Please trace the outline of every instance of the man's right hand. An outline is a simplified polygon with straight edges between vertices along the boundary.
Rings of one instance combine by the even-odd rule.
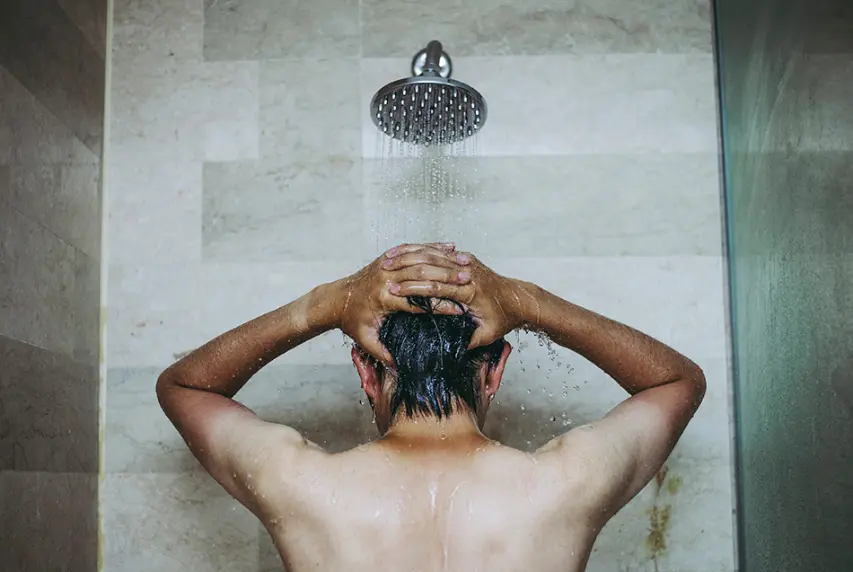
[[[533,324],[532,320],[536,317],[538,305],[535,286],[518,280],[502,276],[490,269],[470,253],[457,252],[457,256],[467,257],[467,269],[470,273],[471,279],[467,284],[456,284],[433,281],[409,281],[400,283],[399,289],[393,289],[392,293],[397,296],[424,296],[450,299],[460,303],[474,318],[478,324],[477,330],[473,334],[470,347],[474,348],[487,345],[499,339],[516,328]],[[403,268],[406,263],[402,257],[395,257],[392,269]]]

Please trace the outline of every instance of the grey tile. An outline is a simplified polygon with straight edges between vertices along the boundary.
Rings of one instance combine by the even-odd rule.
[[[0,334],[70,356],[74,349],[75,309],[74,283],[78,253],[75,249],[23,215],[7,203],[0,203],[0,320]]]
[[[72,295],[74,314],[74,329],[72,355],[76,360],[89,364],[95,364],[99,363],[101,323],[101,266],[99,261],[76,251],[74,274],[74,289]]]
[[[9,167],[0,165],[0,205],[4,200],[6,204],[11,204],[11,171]]]
[[[38,222],[63,239],[96,260],[100,259],[101,210],[100,175],[99,160],[84,163],[42,164],[26,163],[12,166],[9,200],[19,210],[33,220]]]
[[[276,365],[261,369],[237,396],[237,400],[251,408],[265,420],[293,426],[311,440],[334,451],[346,450],[377,436],[369,406],[358,402],[365,399],[353,365]],[[111,369],[108,374],[107,389],[107,415],[105,469],[109,473],[167,473],[203,470],[159,407],[155,393],[155,382],[162,369],[157,368]]]
[[[713,61],[711,55],[631,54],[585,55],[461,58],[456,60],[456,77],[479,90],[488,102],[488,118],[478,136],[477,154],[508,156],[590,154],[718,153],[717,120]],[[382,85],[405,75],[406,60],[363,59],[362,64],[362,106],[366,109],[372,96]],[[363,116],[363,157],[376,156],[378,132],[366,111]]]
[[[809,22],[808,26],[800,26],[799,31],[806,33],[805,49],[808,53],[823,54],[831,53],[840,54],[853,54],[853,5],[843,0],[828,1],[803,4],[805,11],[804,18]]]
[[[98,567],[98,474],[19,472],[0,472],[0,536],[4,539],[0,546],[0,558],[6,570],[28,571],[43,570],[93,571]]]
[[[270,61],[261,63],[260,78],[260,96],[261,154],[262,158],[335,156],[358,157],[361,151],[361,113],[359,80],[360,71],[357,59],[334,59],[328,60]]]
[[[0,20],[0,62],[86,145],[96,154],[100,152],[103,133],[105,75],[105,61],[85,38],[83,34],[56,3],[50,0],[12,0],[4,3]]]
[[[449,55],[480,56],[560,54],[575,53],[617,53],[662,52],[666,53],[711,52],[712,46],[709,0],[656,0],[628,3],[617,0],[580,0],[569,2],[554,0],[534,0],[523,3],[500,0],[472,3],[444,0],[429,3],[364,0],[362,11],[364,55],[370,57],[411,56],[433,39],[442,40]]]
[[[153,570],[165,572],[213,572],[225,570],[236,572],[255,572],[258,568],[258,536],[263,533],[256,518],[232,498],[208,475],[196,473],[150,475],[126,474],[108,474],[103,485],[101,508],[103,530],[108,531],[103,540],[103,570],[113,572],[147,572]]]
[[[202,61],[203,15],[203,3],[198,0],[146,0],[114,0],[112,65],[115,72],[121,72],[132,69],[148,71],[177,63],[198,63]]]
[[[21,164],[35,165],[69,163],[87,164],[97,160],[97,155],[92,153],[56,116],[43,105],[15,78],[0,65],[0,165]]]
[[[0,466],[8,470],[61,472],[85,472],[96,473],[98,469],[98,397],[99,383],[97,363],[82,363],[60,355],[0,336],[0,356],[3,367],[0,371],[0,387],[3,391],[3,399],[0,403]]]
[[[357,0],[314,0],[310,2],[299,2],[295,0],[207,0],[205,4],[204,55],[207,60],[254,60],[293,57],[351,57],[360,55],[359,4]]]
[[[59,4],[68,16],[81,31],[89,43],[99,54],[103,58],[106,53],[106,36],[108,4],[108,0],[58,0]]]
[[[366,200],[372,228],[381,239],[377,252],[404,241],[449,239],[480,256],[524,257],[533,254],[544,257],[615,255],[721,255],[720,193],[717,154],[674,155],[591,155],[520,157],[444,157],[427,161],[398,158],[365,162],[364,171]]]
[[[0,251],[0,334],[89,363],[97,364],[99,351],[100,307],[100,265],[98,259],[86,255],[27,217],[7,202],[0,200],[0,235],[3,239]],[[100,227],[100,219],[89,223]]]
[[[273,261],[324,260],[358,257],[364,253],[363,196],[361,188],[361,160],[335,156],[328,161],[281,160],[274,162],[207,163],[204,169],[203,230],[203,255],[206,260]]]

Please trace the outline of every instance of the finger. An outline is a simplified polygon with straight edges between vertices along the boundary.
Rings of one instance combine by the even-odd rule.
[[[394,271],[405,267],[423,264],[452,268],[460,265],[454,253],[448,253],[433,249],[425,248],[424,249],[396,256],[388,259],[383,262],[382,267],[386,270]]]
[[[398,285],[391,285],[391,288],[387,291],[386,295],[382,296],[381,301],[383,310],[388,313],[398,312],[399,311],[418,314],[425,313],[422,309],[409,303],[405,296],[398,295],[394,293],[395,288],[393,287]]]
[[[456,285],[433,281],[406,281],[398,284],[391,292],[393,295],[401,297],[412,296],[420,296],[446,298],[465,304],[469,304],[474,292],[472,285]]]
[[[434,299],[433,304],[433,311],[435,314],[448,315],[461,315],[467,313],[467,308],[461,303],[446,299]]]
[[[393,272],[390,274],[389,279],[394,283],[399,283],[407,281],[435,281],[454,284],[465,284],[471,281],[471,273],[464,267],[454,265],[448,266],[436,266],[428,264],[417,264],[419,265],[409,266]]]
[[[391,355],[382,343],[377,339],[375,339],[371,338],[364,340],[362,344],[360,345],[361,349],[367,353],[375,359],[387,364],[394,364],[393,359]]]
[[[431,243],[426,243],[426,247],[427,246],[450,253],[455,251],[456,247],[453,242],[433,242]]]
[[[394,247],[385,252],[384,256],[387,258],[391,258],[398,255],[421,250],[426,247],[445,252],[452,252],[456,249],[454,243],[450,242],[432,242],[434,243],[416,244],[402,244]]]

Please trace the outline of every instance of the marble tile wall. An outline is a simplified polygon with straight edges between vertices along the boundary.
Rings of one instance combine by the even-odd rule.
[[[98,426],[101,226],[100,157],[102,147],[105,82],[106,0],[70,1],[12,0],[0,6],[0,396],[0,561],[4,570],[96,570],[98,557],[97,507],[99,431]]]
[[[107,209],[109,251],[105,485],[103,498],[105,571],[156,569],[166,571],[281,571],[281,564],[262,528],[203,473],[158,408],[153,390],[157,374],[175,359],[223,331],[298,296],[316,284],[349,274],[394,241],[444,236],[477,253],[497,270],[534,281],[569,299],[648,331],[699,361],[710,380],[707,400],[671,459],[663,487],[651,486],[605,530],[590,564],[590,571],[733,571],[729,397],[714,76],[709,2],[581,0],[572,3],[440,2],[427,12],[415,3],[253,0],[115,1],[113,112]],[[490,117],[474,150],[455,163],[466,191],[443,205],[425,227],[427,204],[395,192],[414,161],[389,157],[366,112],[371,93],[389,81],[408,75],[410,56],[435,36],[454,57],[455,76],[481,90],[490,104]],[[341,334],[332,332],[294,350],[257,375],[239,397],[266,418],[291,424],[334,451],[375,436],[368,405],[359,405],[359,387]],[[559,348],[555,359],[533,338],[521,336],[487,432],[517,447],[532,448],[574,425],[603,414],[622,398],[621,390],[586,361]],[[652,507],[671,506],[666,550],[650,551],[647,543]]]

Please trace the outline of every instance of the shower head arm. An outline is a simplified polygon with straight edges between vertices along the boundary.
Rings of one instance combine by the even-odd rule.
[[[440,62],[443,52],[443,46],[439,41],[433,40],[427,46],[425,51],[426,57],[422,74],[431,75],[440,75]]]

